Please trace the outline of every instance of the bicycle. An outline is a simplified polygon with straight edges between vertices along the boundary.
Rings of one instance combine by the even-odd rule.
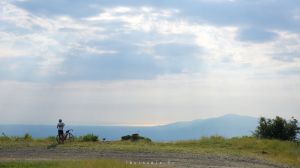
[[[74,135],[70,132],[74,131],[71,129],[69,130],[67,130],[65,134],[64,134],[62,138],[58,135],[57,135],[56,139],[57,143],[62,144],[60,143],[64,143],[64,141],[68,141],[67,140],[71,142],[74,141]]]

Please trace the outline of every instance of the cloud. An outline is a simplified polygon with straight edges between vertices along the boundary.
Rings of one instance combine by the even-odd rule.
[[[168,73],[177,72],[175,73],[188,72],[197,72],[200,70],[199,69],[203,68],[201,64],[201,58],[203,55],[200,48],[195,44],[190,45],[186,44],[174,43],[171,43],[167,44],[163,44],[157,45],[153,47],[153,53],[156,57],[157,59],[157,63],[165,67],[165,72]]]
[[[297,11],[300,5],[298,1],[292,0],[283,1],[275,0],[253,1],[243,0],[233,1],[225,0],[211,1],[201,0],[197,1],[189,0],[183,2],[179,0],[161,2],[145,0],[141,0],[137,2],[132,0],[117,1],[113,0],[106,0],[102,1],[94,0],[89,0],[82,2],[77,1],[75,2],[68,0],[59,0],[44,2],[43,3],[38,0],[30,0],[32,1],[18,2],[14,3],[19,6],[38,15],[46,15],[50,16],[65,15],[77,18],[92,16],[96,15],[101,10],[108,8],[119,6],[135,7],[148,6],[154,8],[163,9],[161,8],[177,9],[182,12],[182,16],[195,21],[196,22],[205,22],[210,24],[226,26],[238,26],[242,25],[253,26],[257,26],[263,29],[261,30],[272,29],[286,29],[290,31],[299,32],[300,23],[293,19],[293,15],[297,17],[297,13],[293,13],[289,11]],[[80,8],[82,10],[76,10]]]
[[[238,39],[242,41],[259,42],[264,42],[274,40],[272,39],[276,38],[276,33],[255,28],[248,28],[244,29],[240,29],[238,35]]]
[[[21,57],[23,58],[1,58],[0,67],[0,80],[14,80],[27,81],[31,81],[36,78],[36,75],[35,75],[38,65],[35,60],[34,58],[27,58]]]
[[[5,50],[1,57],[24,56],[34,61],[34,67],[30,69],[32,80],[60,81],[71,80],[89,80],[144,79],[152,79],[162,74],[185,73],[205,73],[213,69],[232,68],[248,69],[251,73],[253,67],[260,70],[256,73],[271,74],[296,65],[280,65],[277,53],[295,53],[299,43],[299,37],[291,32],[278,29],[264,30],[264,27],[242,26],[237,22],[225,24],[212,18],[216,14],[203,15],[199,13],[199,18],[206,18],[207,20],[194,21],[193,13],[187,13],[185,5],[177,6],[182,3],[162,4],[140,3],[144,5],[133,4],[129,1],[124,2],[125,6],[115,6],[114,2],[106,2],[101,7],[95,2],[89,1],[82,4],[84,7],[98,9],[87,15],[79,16],[70,14],[68,15],[57,13],[50,6],[48,13],[41,14],[25,5],[46,5],[33,0],[24,2],[15,2],[16,6],[4,0],[3,12],[7,8],[15,12],[5,12],[1,20],[5,26],[2,32],[4,38],[0,42],[0,46]],[[198,3],[211,7],[221,8],[225,11],[238,6],[242,7],[250,2],[240,1],[231,2],[225,1],[199,1]],[[269,3],[256,2],[250,4],[249,10],[256,10],[255,6],[259,8]],[[6,68],[2,73],[11,74],[18,73],[18,68]],[[68,3],[68,1],[56,1],[51,3]],[[189,8],[194,7],[189,0]],[[215,16],[224,17],[219,12]],[[16,29],[10,32],[10,27]],[[252,25],[252,20],[247,23]],[[163,8],[166,4],[169,8]],[[228,5],[223,8],[222,4]],[[13,61],[8,61],[11,65]],[[298,59],[290,59],[296,61]]]
[[[293,62],[300,58],[300,53],[298,52],[295,52],[291,53],[283,53],[273,54],[272,57],[277,60],[287,62]]]
[[[280,75],[281,74],[283,76],[299,76],[300,72],[300,68],[298,66],[296,67],[291,67],[283,69],[278,71]]]
[[[6,40],[3,40],[3,44],[12,43],[12,46],[20,51],[23,49],[27,52],[23,56],[37,57],[32,59],[35,66],[31,67],[30,71],[27,75],[31,76],[33,80],[87,80],[91,80],[130,79],[148,79],[153,78],[159,74],[181,72],[189,66],[187,63],[183,65],[184,58],[190,58],[195,57],[195,51],[198,47],[194,44],[181,44],[165,46],[164,51],[170,52],[173,47],[179,47],[185,50],[185,56],[176,56],[175,53],[165,53],[160,57],[166,57],[165,61],[159,61],[155,58],[162,51],[156,51],[156,55],[152,55],[144,51],[147,46],[141,44],[145,43],[149,38],[151,40],[155,37],[157,41],[165,37],[158,34],[166,34],[165,30],[161,31],[155,23],[158,22],[166,23],[165,29],[168,29],[169,20],[174,12],[170,10],[160,10],[144,7],[138,8],[116,7],[118,8],[106,9],[97,16],[81,20],[77,20],[64,16],[57,17],[56,20],[47,18],[43,21],[49,21],[52,26],[37,34],[34,30],[20,34],[7,34]],[[9,69],[3,69],[3,73],[9,74],[18,73],[19,68]],[[109,22],[113,22],[115,24],[103,24],[103,19]],[[25,29],[30,29],[33,24],[31,21]],[[148,39],[142,36],[146,34],[152,34]],[[20,73],[15,79],[21,80],[20,75],[24,73]],[[16,22],[20,18],[16,17],[12,21]],[[22,68],[28,68],[24,62]],[[179,35],[175,41],[180,41]],[[167,63],[170,58],[174,61]],[[15,8],[17,12],[20,9],[16,7]],[[11,38],[15,39],[13,44]],[[13,60],[7,62],[12,64]],[[30,17],[30,14],[23,12]],[[192,47],[184,49],[190,45]],[[173,41],[168,38],[169,42]],[[31,19],[36,17],[34,15]],[[43,20],[43,18],[38,19]]]
[[[191,120],[197,118],[205,118],[222,115],[228,113],[234,113],[244,115],[273,117],[277,115],[289,118],[293,116],[300,119],[299,112],[299,78],[294,76],[285,77],[283,79],[270,79],[266,78],[258,80],[251,78],[238,71],[231,71],[231,73],[225,72],[211,73],[207,75],[197,74],[201,77],[186,75],[163,76],[154,80],[125,80],[103,81],[83,81],[49,84],[51,83],[41,83],[10,81],[0,81],[0,87],[5,89],[1,91],[0,98],[0,112],[3,117],[0,119],[1,123],[23,123],[52,124],[57,121],[57,118],[63,118],[67,119],[68,123],[77,124],[99,125],[104,124],[159,124],[185,120]]]
[[[154,77],[161,72],[160,67],[155,64],[153,57],[132,52],[122,52],[118,54],[110,54],[110,56],[106,56],[100,57],[94,54],[87,56],[82,57],[77,55],[67,57],[64,62],[61,70],[66,73],[61,75],[61,80],[106,80],[131,79],[150,79]],[[130,48],[127,49],[130,50]]]
[[[47,1],[33,0],[1,0],[0,5],[0,84],[1,92],[0,113],[8,111],[6,118],[32,123],[30,119],[36,117],[37,121],[49,122],[50,118],[56,121],[57,116],[67,117],[71,114],[78,114],[69,120],[80,123],[111,123],[140,121],[149,123],[155,119],[160,123],[219,115],[226,113],[235,113],[258,116],[262,114],[269,115],[297,116],[299,95],[299,74],[300,23],[298,18],[300,2],[293,0],[282,1],[272,0],[257,1],[239,0],[234,1],[226,0],[189,0],[185,1],[179,0],[168,1],[132,0],[117,1],[113,0],[90,0],[82,1],[60,0]],[[81,118],[83,110],[87,114],[85,119]]]
[[[1,7],[0,14],[1,14],[0,17],[1,22],[11,23],[12,24],[18,28],[22,28],[32,30],[38,30],[46,28],[50,28],[52,26],[50,20],[44,19],[40,17],[30,14],[31,13],[23,9],[19,8],[14,5],[10,3],[6,0],[4,0],[0,2]]]

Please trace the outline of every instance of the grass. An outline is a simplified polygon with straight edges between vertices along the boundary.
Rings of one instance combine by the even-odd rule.
[[[74,160],[63,161],[61,160],[56,160],[54,161],[8,161],[0,162],[0,168],[83,168],[81,167],[88,168],[144,168],[143,166],[139,165],[133,165],[127,164],[123,162],[112,160],[78,160],[80,161]]]
[[[275,140],[259,139],[252,137],[232,138],[228,139],[217,136],[202,138],[199,140],[186,141],[168,142],[163,143],[161,142],[150,142],[144,141],[136,142],[124,141],[102,142],[80,142],[76,141],[71,143],[66,143],[63,145],[53,146],[59,149],[80,149],[103,150],[114,150],[138,152],[141,151],[146,152],[177,152],[190,153],[214,155],[227,155],[251,157],[259,159],[268,160],[277,163],[281,163],[300,168],[300,145],[294,142]],[[44,147],[54,143],[53,141],[45,139],[26,140],[10,139],[0,139],[0,149],[4,148],[37,147]]]

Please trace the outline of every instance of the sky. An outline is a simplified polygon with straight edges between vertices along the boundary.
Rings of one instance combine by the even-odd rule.
[[[60,117],[65,123],[81,125],[156,125],[219,116],[227,114],[237,114],[258,117],[262,116],[269,117],[281,116],[287,118],[300,118],[300,0],[134,0],[21,0],[0,0],[0,124],[55,124]]]

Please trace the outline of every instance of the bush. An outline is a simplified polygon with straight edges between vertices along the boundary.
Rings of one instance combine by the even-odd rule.
[[[297,124],[299,122],[294,118],[293,117],[290,121],[286,121],[286,120],[282,118],[277,116],[275,119],[267,119],[263,117],[260,118],[258,127],[257,128],[254,134],[256,137],[261,138],[273,139],[288,140],[292,141],[296,140],[298,132],[299,133],[300,133],[300,129]]]
[[[9,138],[5,133],[2,133],[0,137],[1,142],[2,141],[5,141],[10,140],[10,136]]]
[[[28,133],[26,133],[23,138],[24,140],[29,141],[33,140],[32,136]]]
[[[54,136],[48,136],[46,139],[49,141],[56,141],[56,137]]]
[[[22,136],[8,136],[4,133],[3,132],[0,136],[0,141],[30,141],[34,140],[32,136],[33,135],[31,135],[28,133],[26,133]]]
[[[121,139],[123,141],[130,140],[131,138],[131,136],[129,135],[125,135],[127,136],[122,136]]]
[[[144,137],[140,137],[139,134],[132,134],[131,139],[133,141],[137,141],[141,139],[144,139]]]
[[[98,141],[98,136],[97,136],[93,134],[89,134],[82,136],[79,138],[81,141],[88,142],[94,142]]]
[[[143,137],[138,134],[134,134],[130,135],[122,136],[121,139],[122,141],[126,141],[130,140],[134,142],[136,141],[143,140],[149,142],[151,142],[151,139],[149,138]]]

